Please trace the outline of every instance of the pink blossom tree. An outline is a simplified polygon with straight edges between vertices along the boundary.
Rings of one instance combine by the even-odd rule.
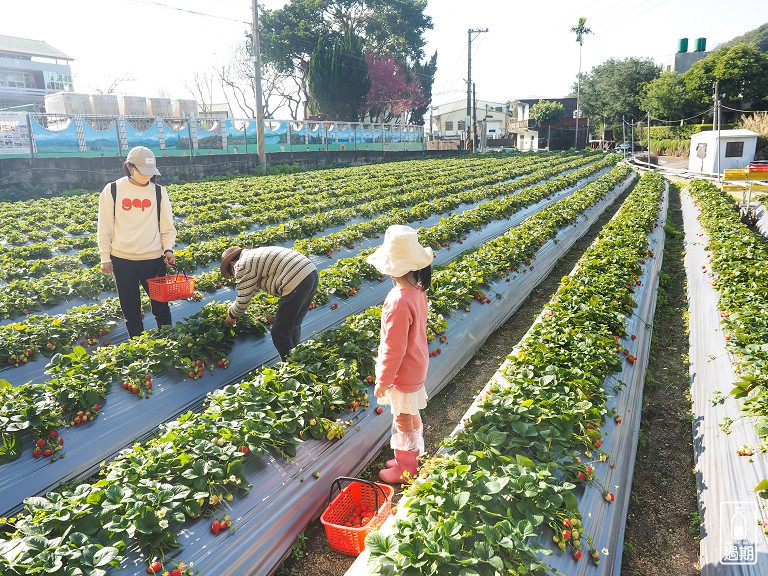
[[[389,56],[378,56],[368,53],[366,57],[368,62],[368,75],[371,82],[371,87],[365,100],[364,107],[370,120],[374,122],[390,122],[394,119],[402,119],[405,123],[410,122],[413,111],[427,104],[423,88],[420,82],[412,77],[407,68]]]

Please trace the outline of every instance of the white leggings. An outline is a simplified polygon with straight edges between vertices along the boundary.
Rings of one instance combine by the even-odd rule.
[[[393,450],[414,451],[418,451],[419,456],[424,453],[423,427],[421,418],[419,414],[407,414],[403,413],[393,418],[390,445]]]

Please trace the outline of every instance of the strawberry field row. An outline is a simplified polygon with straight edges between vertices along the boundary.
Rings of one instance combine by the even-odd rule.
[[[28,506],[36,512],[16,522],[17,537],[1,544],[3,550],[17,549],[14,559],[17,563],[63,561],[55,552],[67,546],[46,546],[53,556],[40,557],[23,536],[33,531],[48,542],[72,523],[76,531],[81,530],[76,518],[70,517],[66,523],[55,520],[62,509],[71,510],[74,501],[79,501],[82,514],[91,524],[94,518],[121,518],[121,524],[110,523],[106,531],[99,520],[82,532],[92,548],[103,547],[108,533],[113,532],[117,543],[129,535],[150,547],[168,547],[176,537],[161,518],[177,523],[182,515],[193,516],[211,510],[219,500],[243,482],[237,462],[243,455],[242,447],[259,451],[271,445],[289,453],[297,439],[277,433],[286,425],[293,435],[304,427],[321,426],[317,433],[338,433],[338,424],[308,418],[307,411],[346,406],[360,399],[359,393],[367,390],[364,377],[371,370],[378,323],[376,313],[353,320],[339,331],[330,331],[298,347],[287,362],[276,369],[263,368],[254,380],[258,385],[245,383],[227,388],[213,395],[207,412],[213,416],[190,415],[168,425],[166,431],[143,448],[139,446],[127,451],[105,469],[104,479],[71,492],[64,497],[43,499],[29,499]],[[320,398],[297,398],[296,387],[303,383],[327,382],[338,385],[319,387]],[[134,494],[156,493],[167,483],[170,497],[152,498],[153,506],[137,505]],[[362,323],[366,344],[358,347],[353,344],[358,338],[349,332],[356,323]],[[574,193],[587,195],[586,207],[604,190],[588,189]],[[268,402],[259,409],[253,396],[266,387]],[[120,552],[121,544],[116,544],[102,553],[111,560]],[[335,352],[339,342],[351,358],[343,361]],[[506,261],[496,274],[505,274],[516,262]],[[488,279],[474,277],[476,294]],[[231,419],[235,410],[246,410],[242,419]],[[286,417],[281,417],[280,405],[286,405]],[[200,456],[196,459],[187,457],[190,450]],[[108,504],[109,514],[100,508],[102,503]],[[134,472],[138,466],[142,471],[142,479]],[[315,370],[329,365],[328,372]],[[222,459],[233,468],[224,469]],[[236,401],[242,395],[244,407]],[[265,432],[269,441],[261,443]],[[114,493],[117,488],[130,493]],[[76,560],[65,558],[69,566]],[[311,365],[313,374],[305,371]],[[203,424],[200,419],[212,420]]]
[[[60,273],[54,272],[36,280],[15,280],[0,289],[0,316],[13,317],[20,314],[76,296],[92,298],[105,291],[112,290],[112,277],[102,274],[97,266],[89,269]],[[206,242],[192,244],[186,248],[177,251],[177,261],[185,270],[191,270],[199,266],[205,266],[218,259],[222,251],[232,243],[242,245],[260,245],[286,242],[290,240],[303,238],[330,226],[340,225],[359,215],[360,209],[349,208],[330,211],[324,214],[309,215],[305,208],[305,216],[277,226],[253,232],[242,232],[233,238],[220,237]],[[402,199],[387,197],[373,204],[368,211],[372,214],[390,209],[394,206],[402,205]],[[506,175],[517,175],[528,172],[530,168],[524,167],[507,170]],[[438,197],[428,186],[425,191],[417,194],[421,199]],[[438,187],[439,192],[448,196],[452,187]],[[481,189],[487,193],[492,188],[486,187]],[[557,173],[557,169],[552,169],[552,173]]]
[[[709,182],[696,180],[689,187],[690,194],[696,199],[701,214],[700,220],[709,237],[708,247],[712,255],[709,265],[716,278],[713,283],[719,294],[718,306],[728,342],[727,348],[739,358],[738,366],[739,376],[736,389],[731,392],[738,398],[745,397],[752,392],[749,404],[768,404],[768,316],[765,312],[768,308],[768,246],[742,223],[733,209],[733,200]],[[762,436],[768,436],[768,412],[765,412],[766,420],[761,422]]]
[[[595,462],[607,461],[601,450],[603,439],[600,429],[608,415],[604,381],[632,357],[625,355],[619,340],[626,336],[625,323],[634,306],[633,291],[650,251],[647,236],[658,216],[664,181],[657,175],[646,175],[593,245],[587,250],[571,276],[565,277],[549,305],[491,383],[477,410],[463,424],[463,429],[444,441],[445,451],[424,465],[420,478],[410,490],[404,512],[392,535],[372,534],[365,543],[371,554],[370,571],[408,575],[459,574],[470,565],[474,574],[517,573],[544,573],[552,570],[541,557],[552,552],[533,538],[548,527],[558,548],[570,552],[577,561],[586,551],[597,564],[602,554],[592,546],[592,536],[585,534],[576,496],[579,483],[597,484],[608,506],[615,498],[610,489],[597,483],[594,463],[582,461],[582,453]]]
[[[117,378],[127,384],[137,382],[140,394],[146,391],[141,379],[148,371],[145,361],[137,351],[126,353],[123,348],[134,349],[133,342],[128,342],[115,348],[98,351],[100,360],[115,369],[105,371],[93,389],[84,389],[84,383],[77,379],[58,379],[48,394],[57,397],[57,403],[42,402],[43,409],[37,409],[39,402],[24,406],[31,400],[24,385],[6,389],[0,414],[0,433],[9,445],[4,459],[18,458],[21,448],[21,430],[32,428],[37,438],[45,435],[51,427],[74,422],[81,412],[90,413],[89,420],[97,415],[93,405],[103,405],[108,384]],[[435,227],[420,230],[420,234],[431,241],[442,240],[438,245],[447,245],[450,238],[492,221],[507,217],[524,205],[535,202],[574,183],[613,161],[608,159],[602,162],[521,192],[505,201],[499,200],[486,207],[481,206],[471,211],[466,219],[461,215],[444,218]],[[78,336],[76,331],[67,332],[66,315],[51,322],[40,321],[40,331],[31,326],[10,325],[0,331],[0,341],[9,347],[9,360],[17,364],[37,355],[40,348],[47,353],[59,352],[71,345]],[[216,354],[210,354],[211,334],[217,339],[219,332],[205,322],[195,330],[189,327],[194,318],[179,325],[177,338],[167,329],[173,342],[170,350],[184,353],[173,366],[189,373],[192,361],[216,362],[228,353],[226,346],[217,346]],[[331,293],[354,296],[363,278],[374,279],[380,277],[365,261],[365,252],[354,258],[344,259],[331,268],[320,272],[320,285],[313,306],[327,302]],[[275,299],[261,294],[250,311],[258,334],[262,333],[275,311]],[[99,311],[104,316],[116,313],[114,299],[109,299]],[[35,393],[33,398],[40,400],[40,385],[28,385]],[[20,409],[26,417],[10,420],[10,416]],[[97,322],[85,331],[90,334],[97,332]],[[542,230],[552,231],[552,223],[542,225]],[[482,218],[472,215],[473,211],[481,211]],[[50,326],[57,326],[55,335],[50,332]],[[97,306],[88,310],[96,316]],[[189,337],[190,330],[198,337]],[[50,338],[42,342],[38,337]],[[563,219],[553,219],[558,224]]]
[[[382,195],[402,197],[398,206],[407,205],[413,193],[420,193],[426,188],[431,194],[501,182],[512,176],[519,168],[548,162],[545,156],[537,157],[520,157],[503,161],[486,160],[486,169],[483,173],[467,178],[467,169],[458,162],[440,169],[442,165],[433,161],[422,161],[421,169],[412,171],[420,176],[403,184],[396,180],[387,187],[376,179],[366,180],[361,174],[356,186],[322,188],[323,177],[317,177],[313,186],[307,189],[288,184],[285,190],[278,192],[264,185],[265,177],[244,180],[239,191],[232,190],[233,184],[218,183],[219,191],[214,195],[204,184],[186,185],[183,191],[171,186],[169,190],[177,218],[183,218],[177,225],[179,242],[186,243],[212,238],[222,234],[240,232],[253,226],[280,222],[320,210],[326,211],[363,204],[379,199]],[[25,268],[38,277],[47,270],[68,271],[73,263],[92,264],[97,263],[95,230],[98,195],[92,195],[77,202],[79,213],[70,215],[78,222],[89,222],[76,236],[57,235],[29,245],[5,248],[0,253],[0,269],[10,279],[26,276]],[[206,214],[205,221],[195,213],[185,214],[185,198],[197,199],[203,197],[207,204],[194,208]],[[53,256],[54,251],[65,252],[73,249],[81,251],[75,256]],[[4,234],[19,234],[16,227],[10,227]],[[48,228],[41,216],[38,226]],[[349,179],[354,179],[354,173],[350,173]]]
[[[53,318],[44,315],[31,317],[32,321],[25,323],[19,322],[0,328],[0,361],[15,366],[22,364],[42,353],[47,356],[64,350],[83,337],[82,345],[97,343],[98,337],[103,336],[109,321],[118,317],[118,308],[114,299],[107,299],[102,304],[83,308],[74,313],[69,313]],[[461,242],[462,235],[491,221],[501,219],[562,189],[611,164],[614,160],[607,159],[520,192],[508,198],[484,204],[461,214],[442,219],[436,226],[420,230],[421,241],[438,249],[456,241]],[[364,261],[367,252],[353,260],[340,262],[330,270],[322,270],[320,286],[315,299],[315,305],[326,303],[333,292],[341,297],[354,295],[362,278],[374,279],[375,273]],[[391,217],[382,217],[367,224],[370,235],[382,230],[392,223],[411,222],[426,217],[423,207],[417,207],[411,211]],[[197,285],[204,290],[212,291],[226,282],[216,267],[212,272],[200,274]],[[92,322],[82,322],[84,312],[91,314]],[[261,316],[268,318],[275,312],[266,310]],[[523,180],[528,183],[541,178],[532,176]],[[567,163],[561,169],[571,168],[579,164]],[[357,228],[350,234],[356,236],[361,230]],[[351,241],[350,237],[343,236],[343,241]],[[83,406],[72,406],[77,412]],[[299,249],[304,248],[299,240]]]
[[[485,158],[435,160],[431,161],[417,160],[360,167],[308,172],[276,176],[249,176],[185,184],[170,185],[176,213],[181,217],[190,216],[227,205],[239,215],[247,216],[249,211],[237,212],[240,205],[250,205],[253,200],[275,198],[289,198],[297,192],[305,192],[311,195],[320,194],[332,190],[341,194],[351,185],[350,178],[358,175],[365,186],[385,183],[389,186],[406,186],[423,178],[424,174],[451,173],[460,172],[462,165],[471,168],[479,164],[489,166],[488,161],[504,163],[502,159]],[[68,235],[75,236],[95,232],[95,223],[92,217],[98,204],[91,191],[77,190],[58,197],[7,203],[0,207],[0,235],[15,233],[21,236],[21,242],[42,242]],[[83,219],[83,208],[87,208],[88,215]],[[358,181],[355,190],[362,186]]]
[[[768,437],[768,318],[765,312],[768,308],[768,248],[763,239],[744,225],[734,209],[732,198],[707,181],[694,180],[688,189],[699,211],[699,221],[707,238],[708,261],[701,265],[701,271],[711,278],[711,286],[716,290],[718,318],[723,330],[726,348],[734,360],[731,365],[735,380],[730,396],[739,400],[738,409],[742,417],[752,421],[757,442],[751,442],[749,437],[739,433],[735,446],[725,444],[739,456],[752,462],[754,454],[764,452]],[[723,431],[730,433],[738,418],[731,412],[720,416],[718,424]],[[768,495],[768,478],[764,478],[753,488],[763,496]],[[765,476],[764,462],[762,466],[751,465],[745,479],[755,473]],[[720,391],[709,396],[708,401],[719,404],[726,400]],[[727,453],[719,458],[725,461],[735,455]],[[763,531],[768,527],[764,522]]]

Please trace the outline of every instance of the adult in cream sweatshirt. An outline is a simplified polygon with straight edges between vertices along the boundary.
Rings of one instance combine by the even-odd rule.
[[[98,244],[102,272],[114,274],[119,300],[129,334],[133,338],[144,331],[141,308],[141,286],[149,294],[147,279],[166,274],[166,265],[175,265],[175,260],[172,249],[175,245],[176,235],[171,204],[167,191],[154,182],[154,176],[159,175],[154,163],[154,156],[148,148],[140,147],[132,149],[124,166],[126,176],[116,181],[116,197],[113,202],[112,183],[106,185],[100,195],[98,217]],[[151,308],[159,326],[171,324],[171,315],[168,303],[151,300]],[[159,221],[156,186],[160,189]]]

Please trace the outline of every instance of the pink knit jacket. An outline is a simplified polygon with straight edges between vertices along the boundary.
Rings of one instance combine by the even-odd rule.
[[[388,294],[383,306],[381,316],[381,336],[376,365],[376,382],[386,388],[394,386],[403,393],[415,392],[424,386],[429,362],[428,342],[426,336],[427,311],[428,307],[426,293],[419,287],[402,288],[396,285]]]

